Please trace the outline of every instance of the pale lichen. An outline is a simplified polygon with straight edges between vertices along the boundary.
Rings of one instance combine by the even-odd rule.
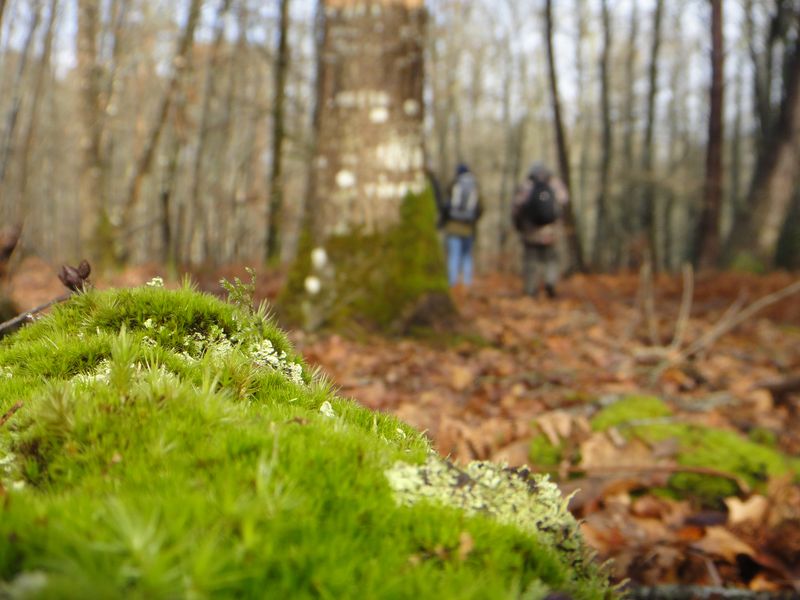
[[[13,371],[10,367],[6,366],[0,366],[0,378],[6,378],[10,379],[13,378]]]
[[[535,474],[524,468],[512,468],[489,462],[475,461],[461,467],[432,454],[423,465],[396,462],[385,474],[398,504],[407,505],[428,502],[463,509],[468,515],[483,515],[512,526],[563,552],[572,567],[580,570],[585,567],[589,554],[584,543],[576,520],[567,509],[568,501],[547,475]]]

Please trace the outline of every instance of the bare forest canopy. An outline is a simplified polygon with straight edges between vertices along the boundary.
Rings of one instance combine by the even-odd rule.
[[[518,251],[509,216],[511,194],[533,160],[544,159],[566,181],[571,193],[570,264],[599,270],[628,268],[650,257],[658,268],[674,269],[688,259],[709,266],[733,262],[753,269],[800,265],[800,2],[796,0],[427,0],[326,0],[318,5],[315,0],[0,0],[0,225],[24,224],[21,247],[52,261],[104,260],[198,264],[293,259],[308,214],[317,121],[320,34],[328,11],[352,11],[367,19],[385,9],[427,11],[424,21],[423,145],[426,166],[446,185],[457,163],[465,160],[478,176],[486,208],[477,239],[479,267],[490,270],[513,265]],[[370,59],[366,49],[356,60]]]

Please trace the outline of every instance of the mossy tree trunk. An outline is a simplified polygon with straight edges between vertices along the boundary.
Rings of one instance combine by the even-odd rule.
[[[333,234],[347,234],[357,229],[369,233],[380,231],[398,221],[400,204],[407,194],[421,192],[425,182],[423,168],[423,43],[425,14],[422,0],[322,0],[323,28],[319,60],[317,135],[313,181],[309,204],[311,233],[317,245]]]
[[[448,291],[441,246],[435,232],[436,211],[433,198],[424,192],[426,184],[423,155],[423,59],[425,12],[422,0],[321,0],[315,148],[307,207],[307,232],[282,300],[284,316],[313,329],[324,324],[339,325],[352,321],[401,330],[436,324],[453,312]]]

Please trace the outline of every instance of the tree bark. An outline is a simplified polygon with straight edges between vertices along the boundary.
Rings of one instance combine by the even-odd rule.
[[[101,74],[99,59],[98,37],[100,32],[101,11],[100,0],[80,0],[78,4],[78,27],[77,46],[78,70],[81,89],[80,106],[82,130],[81,148],[82,154],[79,189],[80,225],[80,244],[84,254],[93,257],[92,263],[100,263],[110,250],[110,240],[103,230],[107,217],[107,208],[102,186],[103,162],[100,143],[102,131]]]
[[[268,261],[275,261],[280,259],[281,246],[281,238],[280,233],[282,224],[283,202],[283,146],[285,135],[285,122],[284,111],[286,82],[289,60],[288,30],[289,26],[289,10],[290,0],[279,0],[280,11],[278,44],[274,75],[273,105],[272,118],[272,159],[270,171],[269,191],[270,195],[268,216],[269,222],[266,250],[266,257]]]
[[[722,0],[710,0],[711,8],[711,30],[712,48],[711,55],[712,79],[710,93],[710,106],[703,207],[695,238],[695,260],[700,267],[710,268],[717,266],[720,258],[720,210],[722,199],[723,183],[724,107],[724,58],[723,17]]]
[[[545,30],[549,83],[553,115],[560,175],[568,192],[570,192],[571,170],[566,136],[561,114],[561,109],[557,75],[553,46],[553,33],[552,0],[546,0],[545,7]],[[569,246],[572,253],[575,266],[580,270],[584,269],[583,254],[579,235],[578,235],[573,207],[575,203],[569,202],[565,217]]]
[[[654,12],[648,78],[648,91],[646,107],[646,121],[642,152],[642,168],[643,174],[646,179],[643,186],[641,211],[642,210],[644,228],[649,232],[650,251],[654,269],[659,270],[662,260],[658,243],[658,221],[655,203],[656,198],[654,180],[654,171],[653,167],[655,115],[656,109],[655,102],[658,92],[658,71],[659,53],[661,42],[661,29],[664,1],[657,0]]]
[[[600,185],[597,200],[597,230],[595,240],[595,250],[594,255],[602,267],[608,267],[609,261],[610,241],[620,234],[618,227],[618,218],[616,214],[612,215],[609,206],[609,185],[614,144],[610,100],[609,66],[612,43],[611,19],[607,0],[602,0],[603,46],[600,61],[600,68],[602,131],[602,139]]]
[[[797,182],[800,175],[800,39],[795,39],[789,56],[784,67],[784,91],[777,118],[760,155],[748,196],[749,219],[737,219],[731,239],[733,246],[729,256],[735,259],[735,253],[748,250],[767,267],[773,264],[780,234],[797,188]]]
[[[398,221],[400,204],[408,192],[421,192],[425,186],[423,155],[423,108],[422,87],[424,10],[421,0],[374,0],[365,3],[348,0],[323,0],[324,18],[320,59],[317,144],[313,166],[315,170],[311,207],[311,229],[315,242],[320,243],[330,234],[346,234],[358,229],[365,233],[380,231]]]

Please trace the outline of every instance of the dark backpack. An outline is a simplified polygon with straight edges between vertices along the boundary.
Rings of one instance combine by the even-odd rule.
[[[458,177],[452,188],[452,192],[449,202],[447,214],[450,220],[467,223],[472,223],[476,222],[480,215],[480,209],[477,184],[474,177],[471,173],[464,173]]]
[[[555,222],[558,217],[558,209],[554,191],[546,182],[534,181],[532,188],[521,208],[521,215],[523,220],[537,226],[544,226]]]

